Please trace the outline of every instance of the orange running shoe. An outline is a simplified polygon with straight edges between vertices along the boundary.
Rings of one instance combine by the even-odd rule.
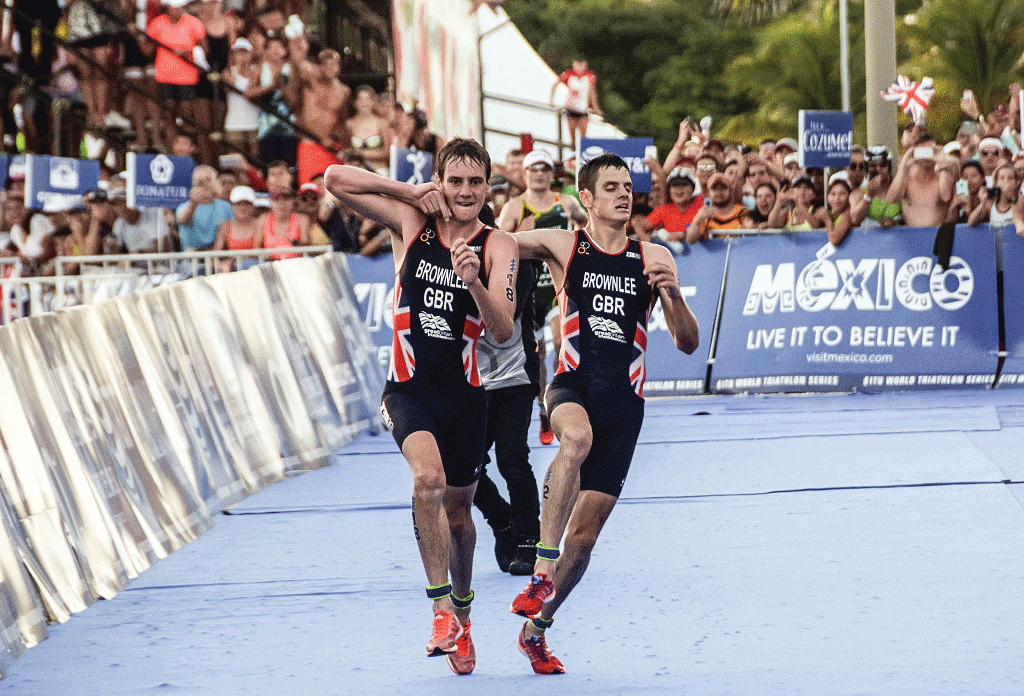
[[[564,674],[566,670],[563,664],[555,657],[547,646],[544,634],[533,634],[527,630],[528,622],[524,624],[518,639],[518,644],[521,651],[530,659],[531,665],[535,673],[547,675],[552,674]]]
[[[456,651],[446,654],[447,662],[454,673],[458,675],[464,675],[472,673],[475,667],[476,661],[475,649],[470,634],[471,622],[467,619],[466,623],[462,625],[463,630],[462,635],[456,640]]]
[[[427,657],[443,655],[456,651],[457,640],[463,635],[463,628],[456,617],[454,613],[437,610],[432,623],[432,635],[426,646]]]
[[[542,410],[540,414],[540,427],[539,438],[541,443],[545,445],[549,445],[553,443],[554,439],[554,434],[551,428],[549,417],[546,412]]]
[[[513,600],[510,611],[515,614],[530,618],[540,613],[544,601],[555,596],[555,588],[553,582],[547,579],[547,575],[542,573],[531,576],[530,584]]]

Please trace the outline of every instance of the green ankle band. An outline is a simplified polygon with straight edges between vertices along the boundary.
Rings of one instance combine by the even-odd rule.
[[[543,560],[554,561],[558,559],[560,555],[560,550],[556,547],[548,547],[538,542],[536,545],[537,552],[537,557]]]
[[[531,621],[535,628],[541,631],[543,631],[550,627],[553,623],[553,619],[547,620],[543,619],[538,616],[531,619]]]
[[[456,609],[468,609],[474,598],[475,594],[472,590],[466,598],[459,598],[453,592],[451,595],[452,603]]]
[[[443,598],[451,594],[451,583],[443,583],[445,584],[434,586],[428,586],[426,589],[426,594],[429,599],[434,600]]]

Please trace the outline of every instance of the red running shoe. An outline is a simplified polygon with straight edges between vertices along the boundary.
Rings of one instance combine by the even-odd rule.
[[[555,596],[555,588],[553,582],[547,579],[547,575],[542,573],[531,576],[530,584],[513,600],[510,611],[515,614],[530,618],[540,613],[544,601]]]
[[[539,438],[541,443],[545,445],[549,445],[553,443],[554,439],[554,434],[551,428],[549,417],[545,411],[541,411],[540,416],[540,427]]]
[[[456,651],[452,652],[446,654],[447,662],[454,673],[458,675],[464,675],[472,673],[475,667],[476,661],[475,649],[470,634],[471,622],[467,619],[466,623],[462,627],[463,631],[461,636],[456,641]]]
[[[442,655],[457,651],[457,641],[465,631],[453,613],[437,610],[432,623],[432,635],[426,646],[427,656],[429,657]]]
[[[535,673],[544,675],[557,674],[564,674],[566,670],[563,664],[555,657],[547,646],[544,634],[532,634],[527,629],[525,622],[519,636],[518,643],[520,650],[530,659],[531,665]]]

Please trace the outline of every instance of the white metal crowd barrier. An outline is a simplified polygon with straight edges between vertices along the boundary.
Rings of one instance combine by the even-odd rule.
[[[16,265],[18,258],[0,260],[0,294],[3,298],[0,319],[4,325],[23,317],[132,294],[150,288],[159,287],[197,276],[211,276],[222,272],[220,261],[235,260],[237,266],[270,262],[283,255],[316,256],[332,250],[329,246],[304,246],[298,247],[252,250],[176,252],[56,257],[54,276],[20,277],[16,272],[6,273],[6,267]],[[76,267],[79,273],[71,274],[69,270]]]
[[[363,430],[382,428],[378,405],[384,378],[358,310],[345,255],[329,254],[315,258],[296,258],[237,273],[206,276],[65,311],[39,314],[0,328],[0,389],[5,399],[0,426],[0,674],[23,652],[46,637],[48,622],[64,622],[100,598],[112,598],[145,569],[209,529],[216,513],[274,482],[320,465]],[[34,278],[25,287],[79,280]]]

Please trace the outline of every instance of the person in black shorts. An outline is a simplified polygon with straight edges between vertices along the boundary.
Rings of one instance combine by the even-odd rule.
[[[485,396],[477,363],[477,343],[484,329],[502,343],[512,337],[519,252],[512,237],[477,220],[489,189],[490,161],[487,152],[476,141],[456,138],[438,153],[435,181],[415,186],[385,178],[360,168],[332,164],[324,175],[327,188],[357,213],[391,229],[396,275],[392,358],[381,411],[413,473],[413,525],[428,583],[427,596],[433,600],[434,618],[427,656],[445,655],[454,673],[467,675],[475,667],[475,652],[470,635],[469,607],[473,597],[471,578],[476,535],[471,509],[483,457],[486,428]]]
[[[558,296],[563,337],[557,370],[546,396],[549,418],[560,445],[544,481],[541,529],[534,574],[526,588],[512,601],[512,612],[529,618],[520,632],[519,645],[538,674],[564,673],[564,667],[547,647],[543,631],[553,623],[553,615],[585,573],[595,542],[622,490],[643,421],[647,319],[655,301],[661,300],[668,329],[678,349],[692,354],[698,346],[698,323],[680,293],[676,265],[667,247],[629,239],[624,231],[631,214],[632,188],[628,165],[619,156],[603,153],[580,168],[578,183],[582,203],[589,211],[589,222],[583,231],[535,230],[516,234],[522,257],[546,261]]]

